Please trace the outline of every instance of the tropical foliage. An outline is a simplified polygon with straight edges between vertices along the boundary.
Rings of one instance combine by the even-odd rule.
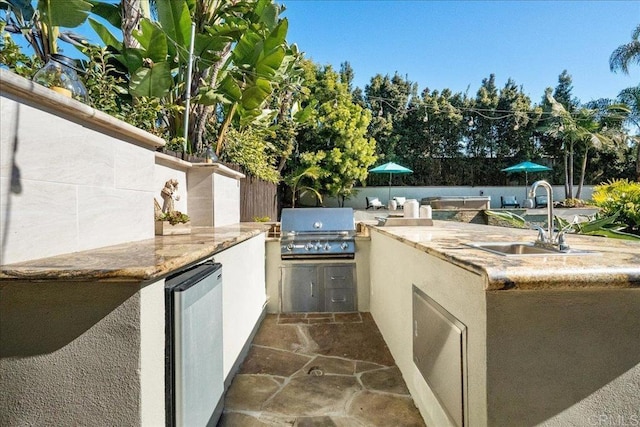
[[[288,21],[281,17],[284,8],[271,0],[174,0],[170,1],[134,0],[0,0],[0,62],[26,78],[56,49],[60,40],[79,47],[85,55],[85,81],[91,96],[105,111],[166,139],[169,147],[197,153],[213,146],[222,161],[241,164],[246,173],[273,182],[283,180],[290,185],[292,202],[304,192],[338,197],[342,201],[350,196],[356,183],[387,184],[385,177],[366,174],[375,161],[395,161],[412,169],[415,173],[394,178],[410,185],[485,185],[506,184],[525,177],[504,174],[501,169],[523,160],[536,160],[554,168],[542,177],[553,183],[565,183],[567,201],[579,200],[583,183],[601,182],[614,178],[640,179],[640,86],[623,90],[616,99],[605,99],[583,104],[572,95],[572,76],[565,70],[559,76],[556,88],[549,88],[536,104],[511,77],[500,88],[493,73],[483,80],[476,94],[420,86],[406,77],[375,75],[363,89],[353,87],[354,71],[348,62],[341,64],[339,72],[306,59],[296,46],[287,43]],[[610,58],[611,69],[625,72],[638,63],[638,28],[633,32],[631,42],[621,45]],[[90,46],[72,31],[87,19],[102,41],[102,46]],[[37,55],[28,57],[8,34],[25,39]],[[194,61],[190,61],[192,30]]]
[[[297,49],[286,44],[288,20],[279,18],[281,8],[270,0],[251,0],[228,2],[212,2],[201,0],[175,0],[168,2],[155,2],[157,21],[146,15],[139,20],[139,29],[131,32],[138,47],[127,46],[113,35],[106,26],[93,19],[89,21],[106,45],[116,52],[114,57],[126,71],[129,92],[134,96],[161,98],[164,105],[181,107],[168,109],[163,120],[172,137],[183,137],[186,151],[201,152],[206,145],[214,145],[218,156],[222,151],[226,135],[233,123],[240,128],[256,121],[274,117],[275,113],[265,109],[267,102],[298,58]],[[101,8],[98,12],[111,23],[118,23],[119,7]],[[187,98],[194,103],[188,111],[181,110]],[[193,54],[195,61],[191,61],[192,31],[194,31]]]
[[[632,31],[632,40],[628,43],[621,45],[611,54],[609,62],[611,71],[621,71],[625,74],[629,74],[629,66],[633,64],[640,66],[640,24]]]
[[[571,113],[547,91],[547,100],[551,108],[551,117],[548,123],[543,128],[545,133],[561,143],[564,157],[565,175],[565,188],[566,198],[570,199],[574,198],[573,186],[574,182],[574,157],[576,149],[582,150],[582,161],[580,172],[579,185],[575,197],[580,199],[585,177],[589,153],[589,149],[599,149],[606,146],[611,147],[615,145],[622,146],[626,140],[626,135],[622,128],[628,109],[623,105],[606,105],[598,109],[580,108]]]
[[[554,222],[557,229],[570,234],[579,234],[629,240],[640,240],[640,235],[631,233],[626,230],[624,225],[619,222],[617,213],[612,215],[606,215],[599,213],[592,216],[588,216],[581,221],[574,221],[570,222],[559,216],[554,216]],[[528,229],[537,228],[537,225],[532,224],[521,216],[511,212],[505,211],[485,211],[490,219],[490,224],[506,227],[521,228]]]
[[[609,216],[618,215],[618,220],[626,226],[626,231],[640,234],[640,183],[634,182],[624,179],[613,180],[595,187],[592,197],[594,204],[601,208],[602,215]]]
[[[58,39],[74,44],[80,43],[81,37],[69,31],[61,31],[59,27],[76,28],[86,21],[92,7],[90,2],[82,0],[43,0],[35,2],[35,6],[30,0],[1,0],[0,8],[5,14],[5,30],[13,34],[20,35],[27,41],[34,51],[36,56],[43,62],[47,61],[50,55],[58,52]]]

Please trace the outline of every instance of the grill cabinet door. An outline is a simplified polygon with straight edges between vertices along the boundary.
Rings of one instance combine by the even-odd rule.
[[[318,274],[319,266],[312,264],[294,264],[289,266],[283,266],[281,269],[281,294],[282,312],[314,312],[321,311],[320,302],[324,300],[321,295],[322,290],[318,279]]]

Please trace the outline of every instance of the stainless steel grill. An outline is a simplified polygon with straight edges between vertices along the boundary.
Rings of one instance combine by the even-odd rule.
[[[281,221],[281,259],[331,259],[342,258],[353,259],[355,254],[355,222],[352,208],[286,208],[282,210]]]

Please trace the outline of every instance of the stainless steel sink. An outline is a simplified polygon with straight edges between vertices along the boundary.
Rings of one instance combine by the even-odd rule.
[[[532,243],[516,242],[476,242],[465,244],[468,246],[504,256],[569,256],[593,254],[598,252],[573,249],[563,252],[552,248],[548,248],[537,246]]]

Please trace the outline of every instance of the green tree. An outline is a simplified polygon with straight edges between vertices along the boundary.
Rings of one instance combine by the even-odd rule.
[[[498,90],[495,84],[495,75],[491,74],[489,78],[483,79],[481,86],[478,91],[471,111],[469,113],[469,133],[467,147],[467,151],[474,157],[494,157],[497,143],[497,131],[495,126],[496,116],[496,109],[498,104],[499,96]]]
[[[366,103],[372,114],[372,119],[369,126],[368,135],[377,141],[377,154],[384,159],[389,161],[400,160],[402,155],[402,150],[396,150],[399,142],[399,126],[407,112],[410,100],[417,96],[417,84],[402,78],[396,73],[393,77],[378,75],[374,76],[364,90]]]
[[[615,72],[621,71],[625,74],[629,74],[629,66],[633,64],[640,65],[640,24],[632,31],[632,40],[628,43],[618,46],[611,55],[609,61],[611,71]],[[636,159],[636,180],[640,182],[640,85],[638,86],[625,89],[618,94],[618,100],[628,106],[630,111],[627,117],[628,122],[637,129],[636,136],[632,139],[635,141]]]
[[[340,76],[329,66],[319,67],[307,60],[305,64],[306,71],[309,76],[305,79],[310,90],[310,98],[315,99],[317,103],[307,124],[301,127],[298,137],[298,147],[299,155],[294,158],[290,168],[293,172],[289,175],[300,175],[299,171],[317,166],[321,172],[308,186],[316,189],[319,193],[336,197],[342,201],[350,196],[356,183],[365,181],[368,173],[368,169],[375,161],[375,140],[365,137],[371,117],[370,112],[353,102],[347,85],[340,81]]]
[[[565,194],[569,195],[573,192],[569,184],[573,185],[574,179],[574,161],[575,149],[574,142],[553,136],[557,133],[547,131],[555,125],[557,125],[558,118],[554,111],[554,105],[550,100],[552,97],[556,104],[560,104],[569,117],[579,104],[579,100],[572,96],[572,76],[564,69],[558,78],[558,83],[555,89],[547,88],[541,104],[543,112],[543,117],[540,122],[539,126],[541,133],[542,144],[547,155],[554,157],[561,157],[563,160],[563,168],[565,188]],[[561,126],[557,126],[560,133],[565,129]]]
[[[625,140],[621,126],[624,121],[623,115],[626,111],[622,105],[612,105],[600,111],[583,107],[571,113],[548,92],[548,101],[552,109],[552,122],[546,130],[547,134],[562,141],[566,151],[570,154],[572,161],[566,164],[571,170],[564,174],[572,179],[564,185],[569,189],[565,197],[569,199],[574,198],[573,187],[573,156],[576,148],[581,148],[582,156],[581,171],[576,198],[580,198],[583,186],[589,151],[594,148],[598,149],[606,145],[609,146],[620,143]]]
[[[495,129],[497,141],[496,146],[496,157],[504,159],[515,157],[525,160],[533,158],[537,155],[535,148],[532,143],[533,139],[533,130],[535,130],[537,114],[532,110],[530,98],[524,94],[512,79],[509,79],[500,92],[496,110],[496,116],[500,118],[495,121]]]
[[[640,65],[640,25],[638,25],[632,33],[632,40],[628,43],[621,45],[617,48],[614,51],[611,55],[609,61],[611,71],[616,72],[621,71],[625,74],[629,74],[629,66],[633,64]]]
[[[635,130],[635,136],[629,136],[636,153],[635,158],[635,180],[640,183],[640,84],[639,86],[627,88],[621,91],[618,95],[618,101],[627,106],[629,112],[626,117],[627,123],[631,128]]]
[[[572,95],[573,86],[572,77],[567,70],[563,70],[558,79],[558,84],[555,88],[553,94],[553,98],[558,102],[563,105],[566,110],[571,113],[574,109],[578,107],[580,103],[580,101]],[[543,101],[546,102],[547,98]]]
[[[420,98],[413,98],[405,115],[396,126],[401,137],[400,141],[402,164],[410,167],[415,172],[410,176],[406,177],[407,181],[419,185],[437,185],[444,176],[441,162],[443,158],[453,159],[461,157],[462,124],[463,116],[460,107],[462,103],[461,95],[453,95],[449,89],[445,89],[441,92],[424,89]]]

